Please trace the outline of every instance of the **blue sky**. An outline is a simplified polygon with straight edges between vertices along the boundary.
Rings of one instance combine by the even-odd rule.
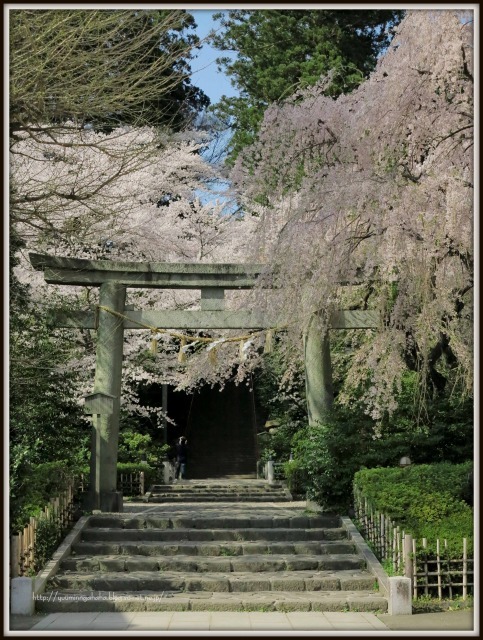
[[[224,74],[217,71],[217,66],[215,61],[217,57],[229,55],[229,52],[222,52],[217,50],[206,44],[204,44],[201,50],[195,50],[196,57],[191,63],[192,74],[191,79],[193,85],[201,88],[211,100],[212,104],[218,102],[222,95],[233,96],[238,95],[238,91],[231,86],[231,82]],[[205,38],[212,29],[219,27],[219,22],[213,21],[211,16],[219,10],[188,10],[193,15],[198,26],[196,32],[200,39]]]
[[[193,54],[197,56],[190,64],[192,72],[191,79],[192,84],[202,89],[210,99],[212,104],[217,103],[224,94],[229,97],[238,95],[238,91],[232,86],[228,77],[217,70],[216,58],[222,56],[231,56],[230,52],[219,51],[205,43],[200,50],[194,50]],[[186,10],[194,16],[197,26],[196,32],[201,41],[214,29],[219,28],[219,22],[212,19],[212,14],[221,10]],[[229,201],[222,196],[227,187],[226,182],[217,182],[214,187],[216,192],[216,199]],[[198,193],[203,203],[209,202],[214,197]]]

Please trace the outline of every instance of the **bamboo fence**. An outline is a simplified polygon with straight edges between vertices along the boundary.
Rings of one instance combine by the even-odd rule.
[[[41,521],[48,521],[54,523],[61,535],[74,523],[74,499],[76,495],[88,491],[88,478],[82,474],[78,481],[72,481],[66,490],[57,497],[50,500],[48,504],[39,515],[30,517],[29,522],[20,533],[10,536],[10,574],[12,578],[29,575],[36,572],[36,552],[37,530]],[[145,491],[145,473],[143,471],[132,473],[118,473],[118,489],[122,491],[124,495],[143,495]]]
[[[282,481],[286,479],[285,471],[283,462],[273,462],[274,475],[274,479]],[[268,479],[267,462],[257,461],[257,477],[261,478]]]
[[[74,520],[74,498],[77,492],[78,484],[73,480],[64,492],[57,497],[51,499],[40,515],[30,517],[29,522],[20,533],[10,536],[10,573],[12,578],[28,575],[35,572],[36,564],[36,546],[37,530],[41,521],[48,521],[56,524],[60,532],[63,532],[71,526]]]
[[[117,481],[117,490],[122,492],[126,496],[133,496],[144,495],[146,487],[145,480],[145,471],[129,472],[118,472]],[[87,492],[89,485],[89,479],[87,475],[81,474],[80,492]]]
[[[145,491],[145,471],[129,473],[118,473],[118,478],[117,487],[119,491],[122,491],[123,495],[134,496],[144,495]]]
[[[355,517],[358,522],[364,536],[380,561],[388,561],[395,574],[411,578],[413,599],[425,595],[439,598],[448,597],[461,597],[465,600],[473,591],[474,583],[473,558],[468,557],[468,544],[466,538],[462,538],[461,556],[456,559],[449,556],[447,540],[435,540],[436,552],[430,551],[427,538],[418,541],[408,534],[388,516],[376,510],[370,501],[354,486],[354,499]]]

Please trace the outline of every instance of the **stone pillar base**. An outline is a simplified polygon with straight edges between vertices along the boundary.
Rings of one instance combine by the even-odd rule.
[[[274,464],[271,460],[267,462],[267,480],[269,484],[274,484],[275,480],[274,468]]]
[[[163,480],[164,484],[170,484],[174,479],[174,468],[170,461],[165,460],[167,461],[163,461]]]
[[[101,492],[100,501],[100,508],[101,512],[116,512],[123,513],[123,499],[122,492],[118,491],[111,491],[109,492]]]
[[[388,611],[389,615],[408,615],[412,614],[411,578],[396,576],[398,577],[389,577]]]
[[[11,614],[16,615],[33,615],[35,610],[34,590],[33,585],[33,579],[29,577],[18,577],[11,580]]]

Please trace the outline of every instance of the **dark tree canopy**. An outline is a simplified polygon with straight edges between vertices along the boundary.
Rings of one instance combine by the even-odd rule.
[[[63,9],[34,10],[21,8],[9,13],[10,73],[10,124],[12,133],[49,123],[60,124],[70,119],[78,124],[91,123],[97,128],[125,125],[141,126],[145,124],[180,129],[192,122],[197,113],[209,105],[208,97],[190,82],[192,52],[199,44],[199,38],[191,31],[197,27],[193,16],[183,10],[121,10]]]
[[[403,11],[384,10],[232,10],[226,14],[218,13],[213,17],[221,22],[222,31],[213,37],[213,45],[221,51],[236,51],[237,58],[222,57],[218,59],[219,69],[231,77],[232,84],[240,90],[240,97],[224,98],[212,108],[218,116],[230,124],[234,133],[229,148],[228,164],[233,164],[239,152],[256,138],[266,108],[270,103],[282,101],[299,89],[314,85],[322,76],[331,75],[326,90],[327,95],[335,97],[356,88],[375,66],[378,54],[388,45],[392,36],[391,27],[399,24]]]
[[[158,94],[141,103],[144,111],[153,125],[168,125],[175,130],[179,130],[186,126],[191,125],[198,114],[210,105],[210,100],[202,90],[192,84],[190,79],[191,71],[190,61],[194,58],[193,51],[200,43],[199,37],[191,31],[197,27],[194,17],[184,10],[176,11],[179,19],[172,29],[163,31],[158,34],[154,34],[146,46],[146,55],[145,62],[155,65],[156,59],[168,53],[173,59],[172,65],[159,72],[159,79],[162,87],[166,81],[171,89],[167,91],[160,90]],[[167,17],[175,12],[168,10],[138,12],[137,21],[120,36],[135,40],[139,31],[143,31],[147,28],[152,28],[157,24],[163,24]],[[133,63],[136,64],[136,57],[133,57]],[[122,120],[122,112],[119,119]]]

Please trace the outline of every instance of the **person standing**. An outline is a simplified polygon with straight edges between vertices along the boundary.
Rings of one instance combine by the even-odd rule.
[[[176,443],[176,460],[175,481],[180,480],[185,478],[186,471],[187,457],[188,450],[187,449],[187,439],[182,435]]]

